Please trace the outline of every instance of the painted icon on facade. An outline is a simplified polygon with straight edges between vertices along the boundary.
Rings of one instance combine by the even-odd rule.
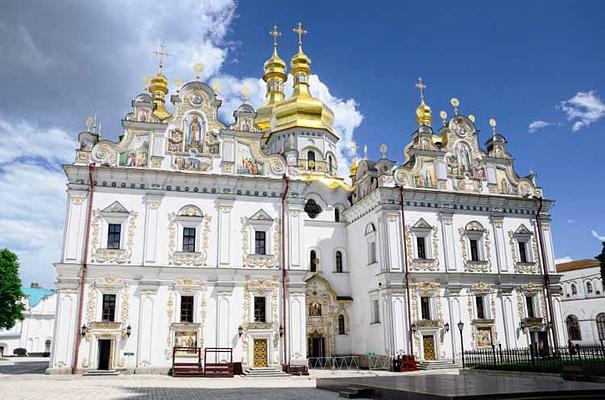
[[[132,142],[126,151],[120,153],[119,158],[119,166],[139,167],[143,167],[147,166],[148,162],[149,146],[149,135],[142,135],[140,136],[135,136]]]
[[[202,152],[203,147],[205,130],[206,130],[205,121],[201,115],[192,113],[186,117],[184,122],[185,142],[185,152],[195,148],[198,152]]]
[[[251,147],[248,145],[240,143],[237,143],[237,156],[236,161],[238,174],[259,175],[264,175],[264,165],[255,159],[252,154]]]

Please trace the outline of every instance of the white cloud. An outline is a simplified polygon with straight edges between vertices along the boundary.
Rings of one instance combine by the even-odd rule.
[[[57,129],[41,130],[25,122],[15,124],[0,119],[0,135],[11,138],[0,150],[0,228],[0,232],[6,233],[0,237],[0,248],[9,248],[18,255],[21,263],[21,276],[26,281],[37,281],[48,286],[54,281],[52,263],[59,260],[65,209],[65,180],[64,173],[57,165],[62,162],[69,162],[73,159],[76,143],[64,131]]]
[[[530,123],[528,128],[530,133],[534,133],[549,126],[553,125],[552,123],[545,121],[539,120],[535,120],[537,121],[533,121]]]
[[[599,97],[595,91],[591,91],[587,92],[579,92],[574,96],[568,100],[560,102],[560,107],[565,113],[567,117],[567,120],[573,122],[572,130],[576,132],[605,117],[605,104]]]
[[[575,220],[573,219],[569,219],[566,221],[570,224],[576,223],[575,222]]]
[[[564,257],[555,259],[555,263],[557,264],[569,262],[573,261],[573,259],[571,257],[567,256]]]
[[[597,239],[597,240],[601,242],[605,242],[605,236],[602,236],[598,234],[595,230],[591,230],[591,233],[593,237]]]

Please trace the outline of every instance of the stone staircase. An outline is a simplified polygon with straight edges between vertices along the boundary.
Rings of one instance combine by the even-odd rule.
[[[446,359],[430,361],[418,361],[417,364],[419,369],[424,370],[447,369],[458,368],[462,367],[458,360]]]
[[[260,377],[265,378],[282,377],[289,376],[288,374],[282,371],[280,367],[266,367],[262,368],[250,368],[243,371],[244,375],[248,377]]]
[[[82,375],[87,376],[115,376],[119,375],[118,371],[114,370],[89,370]]]
[[[339,390],[339,397],[344,398],[359,398],[374,399],[374,389],[370,388],[367,388],[352,386]]]

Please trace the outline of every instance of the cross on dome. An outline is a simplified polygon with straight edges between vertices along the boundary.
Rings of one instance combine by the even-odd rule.
[[[159,49],[154,50],[154,54],[159,60],[159,64],[160,68],[163,67],[163,59],[170,55],[167,50],[165,43],[161,43],[158,48]]]
[[[274,25],[272,30],[269,33],[269,35],[273,37],[273,41],[274,43],[273,45],[276,49],[277,47],[277,39],[282,33],[277,30],[277,26],[275,25]]]
[[[298,22],[297,26],[291,30],[298,35],[298,45],[301,46],[302,46],[302,36],[308,33],[307,30],[304,30],[301,22]]]
[[[420,93],[420,99],[423,100],[424,100],[424,91],[427,87],[426,84],[423,83],[423,79],[420,77],[418,77],[418,81],[415,85],[416,88],[419,89]]]

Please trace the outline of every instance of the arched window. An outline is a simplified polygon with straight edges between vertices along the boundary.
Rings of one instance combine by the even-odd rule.
[[[340,210],[337,208],[334,209],[334,214],[335,222],[340,222]]]
[[[313,172],[316,168],[315,167],[315,155],[314,151],[308,151],[307,155],[308,167],[309,170],[313,170]]]
[[[314,219],[315,218],[322,212],[322,209],[320,205],[313,199],[308,199],[305,205],[304,210],[310,218]]]
[[[593,286],[591,282],[586,282],[586,287],[587,293],[593,293]]]
[[[599,313],[596,318],[598,337],[599,340],[604,341],[605,339],[605,313]]]
[[[342,335],[346,334],[345,325],[345,320],[344,315],[340,314],[338,317],[338,334],[340,335]]]
[[[333,160],[331,155],[328,156],[329,168],[329,174],[333,174]]]
[[[316,272],[317,270],[317,265],[319,262],[318,258],[317,260],[317,255],[315,250],[311,250],[310,253],[310,257],[309,261],[310,269],[311,272]]]
[[[365,234],[367,242],[368,265],[376,264],[377,260],[376,241],[376,237],[375,233],[376,231],[375,226],[370,222],[365,229]]]
[[[337,272],[343,272],[343,259],[342,252],[340,251],[336,251],[335,258],[336,273]]]
[[[576,295],[577,293],[577,288],[575,284],[576,283],[572,283],[571,285],[571,289],[572,295]]]
[[[572,341],[582,340],[581,336],[581,332],[579,322],[576,316],[572,314],[573,315],[569,315],[566,319],[566,323],[568,332],[569,340]]]

